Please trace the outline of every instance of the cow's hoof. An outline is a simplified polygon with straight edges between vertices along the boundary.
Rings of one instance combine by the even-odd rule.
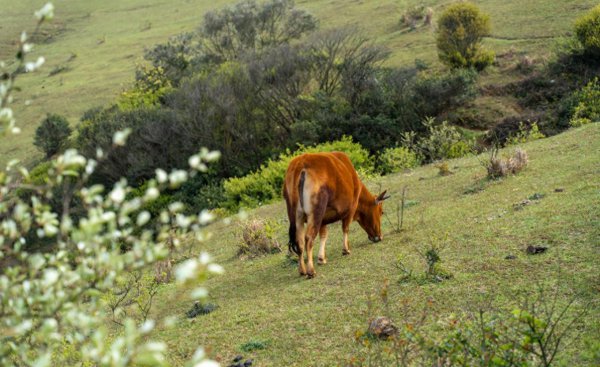
[[[316,277],[316,272],[308,272],[306,276],[307,276],[307,279],[311,279],[315,277]]]
[[[327,260],[319,257],[318,259],[318,263],[319,265],[323,265],[327,264]]]
[[[345,257],[345,255],[350,255],[351,253],[351,251],[349,250],[343,249],[342,253]]]
[[[305,276],[307,274],[306,271],[299,271],[299,275],[301,276]]]

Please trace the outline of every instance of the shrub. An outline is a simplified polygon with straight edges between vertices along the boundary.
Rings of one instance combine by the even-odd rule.
[[[510,157],[499,158],[497,155],[498,151],[497,149],[492,150],[492,153],[489,162],[486,163],[487,173],[488,178],[492,179],[496,179],[507,176],[510,174],[516,174],[526,167],[528,163],[528,155],[523,149],[517,148],[512,156]]]
[[[427,130],[427,135],[418,138],[415,133],[410,133],[404,134],[403,138],[404,144],[417,153],[424,160],[432,162],[440,160],[457,158],[473,153],[474,141],[465,139],[455,127],[451,126],[445,121],[440,124],[436,124],[434,118],[428,118],[424,120],[423,124]]]
[[[267,254],[271,254],[277,252],[281,252],[281,246],[275,237],[278,227],[276,223],[272,221],[259,219],[252,219],[241,224],[241,240],[238,247],[238,256],[253,257]]]
[[[600,6],[599,4],[586,14],[578,19],[575,24],[575,32],[578,39],[584,47],[585,52],[591,55],[600,56]]]
[[[357,171],[369,174],[374,172],[373,160],[369,156],[369,152],[359,144],[353,142],[351,137],[343,137],[341,140],[322,144],[311,147],[302,147],[294,153],[287,152],[281,154],[277,160],[269,160],[256,171],[244,176],[231,178],[224,181],[225,200],[221,206],[231,211],[235,211],[241,207],[252,208],[280,198],[285,172],[289,163],[293,157],[306,153],[340,151],[344,152],[349,156]]]
[[[415,6],[404,12],[405,13],[401,16],[400,23],[401,26],[410,27],[411,31],[412,30],[416,29],[418,22],[424,20],[426,15],[425,8],[422,4],[418,6]]]
[[[462,69],[444,73],[429,73],[420,75],[413,84],[411,90],[410,103],[420,118],[424,118],[427,116],[437,116],[474,98],[477,94],[476,85],[476,80],[477,74],[471,70]]]
[[[402,170],[416,167],[420,165],[420,161],[417,154],[405,147],[386,148],[378,157],[377,168],[383,175],[402,171]]]
[[[441,15],[438,21],[437,42],[438,54],[441,61],[449,66],[453,68],[468,68],[473,67],[479,70],[483,70],[494,61],[494,52],[483,50],[480,45],[482,38],[490,33],[491,30],[489,16],[480,12],[479,8],[476,5],[468,3],[456,3],[448,7]]]
[[[54,114],[48,114],[41,124],[36,130],[33,144],[46,154],[46,158],[49,158],[63,150],[67,145],[68,139],[72,131],[66,118],[60,115]]]
[[[571,117],[568,124],[572,127],[577,127],[592,122],[600,120],[600,84],[597,77],[596,77],[580,90],[573,94],[571,105],[573,106],[571,112]]]
[[[159,66],[150,68],[150,67],[140,66],[136,72],[136,80],[134,86],[130,89],[123,92],[120,97],[117,103],[118,107],[122,110],[130,110],[138,108],[151,107],[159,105],[161,98],[172,89],[171,82],[167,77],[163,68]]]
[[[515,133],[510,135],[506,143],[509,145],[521,144],[532,141],[544,138],[546,136],[540,132],[538,127],[537,122],[530,122],[526,123],[520,122],[518,131]]]

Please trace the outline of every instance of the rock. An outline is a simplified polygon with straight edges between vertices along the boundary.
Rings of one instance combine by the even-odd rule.
[[[397,334],[397,327],[393,325],[392,321],[386,317],[380,316],[370,321],[368,331],[369,333],[382,339],[386,339],[393,335]]]
[[[566,190],[563,188],[556,188],[554,191],[558,193],[563,192]]]
[[[526,250],[527,253],[531,255],[533,255],[543,253],[549,248],[547,247],[541,246],[537,246],[529,245]]]
[[[233,362],[238,362],[242,360],[243,358],[243,356],[241,355],[237,355],[233,360]]]
[[[245,361],[244,366],[244,367],[248,367],[252,366],[253,362],[253,359],[249,359]]]
[[[516,256],[511,254],[510,254],[506,256],[505,257],[506,260],[511,260],[516,259]]]

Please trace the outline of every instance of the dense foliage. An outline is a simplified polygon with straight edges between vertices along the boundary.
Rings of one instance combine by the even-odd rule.
[[[585,15],[578,19],[575,25],[575,32],[578,39],[581,43],[587,53],[596,57],[600,57],[600,5],[598,5]]]
[[[479,70],[483,70],[493,62],[494,58],[493,52],[482,49],[481,44],[482,38],[490,34],[491,29],[489,16],[482,13],[476,5],[464,2],[460,2],[451,5],[441,14],[438,20],[437,38],[436,39],[439,57],[442,62],[454,68],[468,68],[473,67]]]
[[[68,139],[72,131],[65,117],[55,114],[48,114],[36,130],[33,144],[45,153],[47,159],[58,153],[66,147]]]

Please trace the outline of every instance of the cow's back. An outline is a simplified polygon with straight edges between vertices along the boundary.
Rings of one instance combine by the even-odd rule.
[[[351,208],[356,206],[362,185],[354,168],[348,156],[342,152],[330,152],[326,153],[307,153],[294,158],[289,164],[284,183],[284,197],[293,207],[297,207],[300,200],[300,186],[302,171],[305,175],[305,185],[315,193],[320,190],[325,190],[329,196],[328,208],[333,209],[338,213],[333,219],[337,220],[339,215],[352,211]]]

